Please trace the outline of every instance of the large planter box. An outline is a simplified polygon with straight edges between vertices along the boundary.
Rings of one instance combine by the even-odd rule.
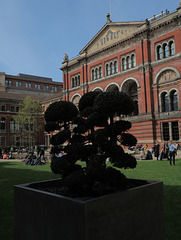
[[[41,183],[17,185],[14,189],[15,213],[15,240],[129,240],[164,240],[164,213],[163,186],[162,182],[148,181],[148,184],[135,187],[128,190],[91,199],[75,199],[35,189],[31,187]],[[48,181],[40,184],[51,184],[58,180]],[[140,180],[133,180],[139,185]]]

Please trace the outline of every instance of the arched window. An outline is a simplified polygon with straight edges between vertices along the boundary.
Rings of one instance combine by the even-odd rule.
[[[114,73],[117,73],[118,71],[118,65],[117,61],[114,61]]]
[[[102,67],[99,67],[99,78],[102,78]]]
[[[136,66],[136,62],[135,55],[133,53],[131,56],[131,67],[135,67]]]
[[[175,45],[173,41],[169,42],[169,48],[170,56],[173,56],[175,53]]]
[[[162,48],[163,47],[159,46],[157,48],[157,58],[158,60],[162,59]]]
[[[74,78],[72,78],[72,89],[74,86]]]
[[[92,81],[95,80],[95,71],[96,70],[92,69]]]
[[[112,61],[110,64],[110,75],[114,74],[114,67]]]
[[[169,98],[167,93],[163,93],[161,97],[162,105],[162,112],[169,112]]]
[[[14,119],[11,118],[10,121],[10,131],[14,131],[15,129],[15,123]]]
[[[171,107],[171,111],[177,111],[178,109],[178,100],[177,91],[175,90],[173,91],[172,91],[170,95]]]
[[[77,76],[75,78],[74,85],[76,88],[77,84]]]
[[[1,130],[5,130],[6,125],[6,121],[4,117],[2,117],[1,120],[0,124],[0,128]]]
[[[80,86],[80,75],[78,75],[77,82],[77,86]]]
[[[106,76],[109,76],[110,75],[110,71],[109,66],[110,65],[106,64]]]
[[[167,58],[169,56],[169,52],[168,45],[165,43],[163,46],[163,58]]]
[[[15,128],[18,132],[20,129],[20,123],[19,122],[15,122]]]
[[[96,67],[95,74],[95,79],[98,79],[98,69]]]
[[[126,59],[127,65],[127,69],[130,69],[131,67],[131,59],[129,55]]]
[[[125,71],[126,69],[126,59],[124,57],[122,60],[122,71]]]

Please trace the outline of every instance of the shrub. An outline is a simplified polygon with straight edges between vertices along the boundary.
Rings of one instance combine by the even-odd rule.
[[[79,102],[78,110],[73,103],[65,101],[61,101],[53,103],[48,107],[45,113],[46,127],[47,132],[55,131],[50,141],[52,145],[51,169],[56,174],[61,174],[61,188],[60,193],[73,197],[84,196],[98,196],[125,189],[129,187],[126,177],[118,170],[114,167],[128,169],[136,167],[136,159],[132,156],[124,152],[122,146],[131,146],[136,145],[137,141],[135,137],[127,132],[131,127],[131,122],[122,120],[116,121],[116,117],[122,114],[127,115],[131,114],[134,110],[134,104],[131,98],[124,93],[118,92],[105,92],[101,93],[95,92],[90,92],[83,95]],[[78,166],[77,161],[83,161],[86,163],[85,167]],[[108,168],[106,164],[106,159],[109,159],[113,166]],[[58,151],[63,150],[65,154],[61,157],[57,157]]]

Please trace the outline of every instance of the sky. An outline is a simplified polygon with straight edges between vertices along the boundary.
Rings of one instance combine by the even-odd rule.
[[[143,21],[146,19],[158,14],[167,9],[171,12],[175,11],[179,5],[179,0],[152,0],[150,1],[142,0],[69,0],[0,0],[0,72],[4,72],[11,75],[17,75],[20,73],[52,78],[53,81],[63,82],[62,72],[59,68],[61,67],[65,53],[69,56],[69,60],[79,55],[79,53],[106,23],[106,16],[108,12],[111,13],[111,18],[112,22],[136,21]]]

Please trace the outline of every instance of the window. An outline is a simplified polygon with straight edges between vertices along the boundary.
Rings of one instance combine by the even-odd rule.
[[[171,111],[177,111],[178,109],[178,102],[177,91],[175,90],[173,91],[172,91],[170,95],[171,107]]]
[[[118,65],[117,61],[114,61],[114,73],[117,73],[118,71]]]
[[[175,46],[173,41],[169,42],[170,57],[171,55],[172,57],[175,53]]]
[[[162,48],[163,47],[159,46],[157,48],[157,60],[158,60],[162,59]]]
[[[55,92],[57,92],[57,87],[55,87]]]
[[[1,111],[6,111],[6,106],[2,105],[4,106],[1,106]]]
[[[122,58],[121,63],[122,67],[122,71],[123,71],[136,67],[136,58],[135,53],[134,53],[130,55],[126,55],[128,56]]]
[[[16,87],[20,86],[19,85],[17,81],[16,83]]]
[[[110,64],[110,75],[114,74],[114,67],[112,61]]]
[[[170,140],[169,131],[169,124],[167,121],[166,123],[162,123],[163,138],[164,141],[169,141]]]
[[[14,119],[10,119],[10,131],[14,131],[15,129],[15,123]]]
[[[169,55],[169,51],[168,46],[169,45],[165,44],[163,46],[163,58],[167,58]]]
[[[6,80],[5,83],[6,86],[8,86],[8,80]]]
[[[136,62],[135,55],[133,53],[131,56],[131,67],[135,67],[136,66]]]
[[[49,86],[47,84],[46,88],[48,92],[49,89]]]
[[[110,74],[109,66],[110,65],[106,64],[106,76],[109,76]]]
[[[46,90],[46,86],[44,84],[44,90]]]
[[[19,110],[19,107],[16,107],[16,112],[20,111]]]
[[[100,78],[98,76],[98,69],[96,67],[95,74],[95,79],[96,79]]]
[[[126,59],[124,57],[122,60],[122,69],[123,71],[126,70]]]
[[[37,89],[37,84],[35,84],[35,89]]]
[[[156,52],[157,60],[160,60],[164,58],[167,58],[174,55],[175,53],[175,45],[173,40],[172,40],[168,42],[164,42],[163,44],[159,44],[156,48]]]
[[[28,83],[26,83],[26,88],[28,88]]]
[[[171,123],[172,131],[172,140],[177,140],[175,141],[179,140],[179,131],[178,122],[173,122]]]
[[[13,106],[11,106],[10,110],[12,111],[10,112],[15,112],[15,107]]]
[[[169,110],[169,101],[168,94],[167,93],[163,93],[161,97],[162,105],[162,112],[168,112]]]
[[[91,71],[91,80],[93,81],[101,78],[102,76],[102,67],[101,66],[99,67],[93,68]]]
[[[2,117],[0,123],[0,128],[1,130],[5,130],[6,125],[5,127],[5,125],[6,121],[4,117]]]
[[[80,75],[77,75],[71,78],[71,82],[72,88],[79,86],[80,86],[80,80],[81,82],[80,77]],[[57,89],[56,90],[57,92]]]
[[[102,78],[102,67],[99,67],[99,78]]]
[[[12,84],[12,81],[10,79],[9,81],[9,86],[13,85]]]
[[[38,89],[40,90],[40,85],[38,85]]]

